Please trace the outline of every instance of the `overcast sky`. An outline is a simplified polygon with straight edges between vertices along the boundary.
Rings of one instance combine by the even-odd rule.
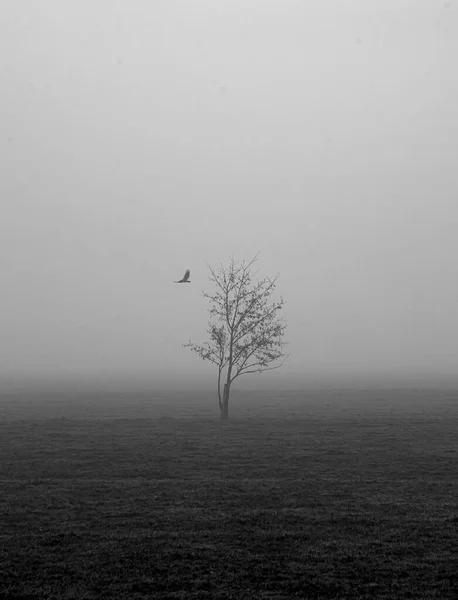
[[[230,256],[247,260],[259,251],[259,275],[279,276],[278,290],[285,297],[290,358],[282,370],[261,376],[275,378],[301,375],[305,380],[341,376],[356,381],[366,376],[424,378],[439,382],[458,373],[458,2],[433,0],[128,0],[31,1],[3,0],[0,16],[0,255],[1,259],[0,384],[38,377],[51,380],[178,381],[202,377],[213,385],[214,371],[180,344],[205,339],[207,304],[200,290],[211,290],[206,264],[227,263]],[[172,284],[190,267],[192,285]]]

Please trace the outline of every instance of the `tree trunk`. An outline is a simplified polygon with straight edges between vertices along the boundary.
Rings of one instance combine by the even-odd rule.
[[[230,389],[229,385],[225,382],[224,387],[223,396],[221,410],[221,419],[226,421],[229,417],[228,413],[229,395]]]

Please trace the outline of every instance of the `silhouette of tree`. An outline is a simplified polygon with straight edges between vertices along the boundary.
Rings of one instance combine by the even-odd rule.
[[[216,285],[216,291],[212,294],[203,292],[204,297],[210,301],[208,334],[210,340],[202,344],[190,342],[182,346],[188,347],[204,360],[208,360],[218,367],[217,386],[219,407],[222,420],[228,418],[229,399],[232,382],[238,377],[245,374],[263,372],[281,367],[285,358],[283,337],[286,326],[283,318],[278,315],[284,305],[283,297],[278,301],[271,301],[271,296],[275,289],[277,278],[265,278],[259,281],[252,280],[257,273],[252,273],[252,267],[258,258],[257,254],[250,262],[237,262],[232,258],[227,269],[221,264],[218,271],[207,265],[210,271],[210,281]],[[224,388],[221,393],[221,384],[225,378]]]

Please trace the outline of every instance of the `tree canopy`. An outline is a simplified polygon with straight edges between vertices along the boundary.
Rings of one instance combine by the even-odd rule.
[[[271,279],[267,277],[260,280],[254,280],[256,273],[251,269],[258,258],[257,254],[250,262],[237,262],[232,258],[227,268],[221,264],[219,270],[207,265],[210,271],[210,281],[215,284],[217,290],[212,293],[203,292],[204,297],[210,301],[208,333],[208,341],[201,344],[190,342],[184,346],[189,348],[204,360],[208,360],[217,366],[218,371],[217,386],[219,406],[222,418],[227,418],[230,390],[232,382],[241,375],[275,369],[281,367],[285,358],[283,337],[286,326],[284,319],[279,314],[285,304],[282,297],[276,301],[272,301],[271,297],[276,287],[277,277]],[[225,380],[223,391],[221,393],[221,382]]]

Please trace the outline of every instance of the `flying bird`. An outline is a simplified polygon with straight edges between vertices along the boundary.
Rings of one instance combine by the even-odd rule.
[[[178,281],[173,281],[176,283],[190,283],[189,279],[190,275],[190,271],[191,270],[187,269],[182,279]]]

